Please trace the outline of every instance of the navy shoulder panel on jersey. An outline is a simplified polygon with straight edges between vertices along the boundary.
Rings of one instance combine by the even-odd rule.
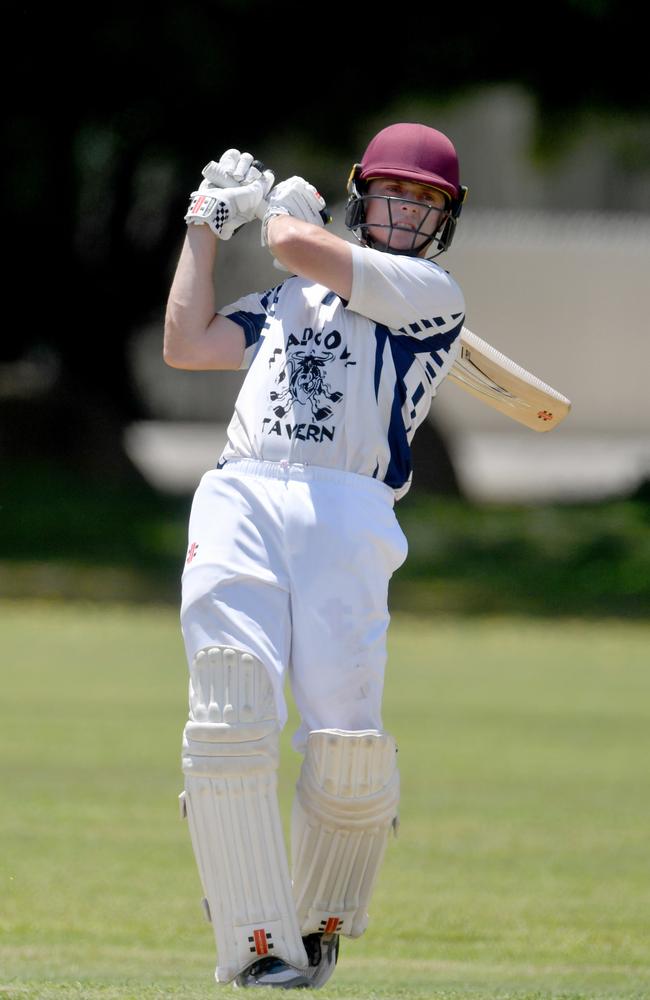
[[[464,316],[460,314],[460,321],[454,327],[444,332],[435,333],[421,339],[410,336],[404,331],[395,332],[381,324],[375,324],[375,365],[374,378],[375,398],[378,395],[382,372],[385,346],[388,340],[398,379],[404,376],[414,362],[416,356],[429,355],[428,359],[418,358],[425,365],[430,381],[437,376],[434,366],[442,367],[444,363],[443,354],[448,354],[451,347],[461,333]]]
[[[246,348],[250,347],[258,341],[270,315],[272,315],[284,282],[262,293],[259,300],[262,311],[247,309],[240,309],[227,314],[228,318],[240,325],[244,331]]]
[[[247,348],[256,343],[259,339],[263,328],[267,321],[267,312],[257,313],[241,310],[228,314],[228,318],[238,324],[243,329],[245,337],[245,343]]]
[[[278,300],[280,292],[286,282],[283,282],[266,291],[261,295],[260,300],[263,309],[268,313],[271,311],[276,304]]]
[[[460,321],[449,329],[420,338],[408,334],[422,333],[422,330],[396,332],[381,324],[375,324],[375,356],[374,381],[375,399],[379,398],[382,373],[388,350],[395,374],[392,403],[387,434],[390,458],[384,481],[395,490],[400,489],[408,480],[412,473],[411,448],[409,441],[410,428],[405,425],[405,404],[410,391],[409,413],[412,420],[416,417],[416,408],[426,392],[425,383],[421,378],[407,390],[407,377],[415,365],[430,386],[437,376],[436,368],[442,368],[452,345],[461,332],[463,317],[461,313],[450,318]],[[442,320],[441,325],[449,321]],[[427,322],[425,329],[430,329]]]

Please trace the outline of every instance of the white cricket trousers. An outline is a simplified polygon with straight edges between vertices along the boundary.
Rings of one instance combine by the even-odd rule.
[[[394,492],[385,484],[366,476],[321,467],[240,459],[205,473],[195,493],[189,524],[189,547],[182,580],[181,626],[189,663],[200,649],[213,645],[224,645],[250,652],[266,666],[274,686],[279,718],[283,726],[288,718],[284,689],[287,672],[301,724],[293,740],[294,748],[303,752],[309,731],[327,728],[350,730],[383,729],[381,713],[389,616],[387,599],[390,576],[407,558],[407,542],[394,514]]]

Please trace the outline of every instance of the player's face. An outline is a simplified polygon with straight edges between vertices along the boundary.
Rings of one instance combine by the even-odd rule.
[[[387,178],[374,178],[369,183],[365,204],[368,233],[376,243],[396,252],[410,250],[432,236],[442,224],[446,200],[442,192],[428,186],[406,180]]]

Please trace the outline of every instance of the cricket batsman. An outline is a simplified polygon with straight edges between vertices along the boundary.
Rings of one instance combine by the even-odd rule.
[[[203,475],[193,500],[182,588],[181,624],[189,668],[189,717],[183,733],[182,765],[185,785],[181,800],[217,945],[216,981],[242,987],[319,988],[331,977],[342,938],[358,938],[367,928],[369,904],[400,802],[396,744],[382,723],[389,580],[408,553],[393,507],[411,486],[411,442],[437,390],[456,359],[465,310],[462,293],[453,278],[432,259],[450,246],[466,193],[452,142],[443,133],[422,124],[401,123],[388,126],[373,137],[349,178],[346,224],[357,242],[342,239],[327,230],[325,201],[308,181],[295,175],[279,183],[252,155],[231,148],[206,166],[185,216],[187,232],[166,305],[164,356],[169,366],[194,370],[247,370],[219,462]],[[213,276],[217,251],[242,225],[261,220],[261,239],[286,277],[273,288],[250,293],[216,312]],[[277,801],[279,735],[288,718],[283,685],[287,679],[301,720],[292,744],[303,756],[293,807],[289,864]]]

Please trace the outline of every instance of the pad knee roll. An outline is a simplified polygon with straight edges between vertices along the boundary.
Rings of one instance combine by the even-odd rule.
[[[235,774],[276,769],[278,761],[278,744],[279,724],[272,684],[262,663],[250,654],[221,646],[199,651],[190,668],[189,698],[190,714],[184,731],[183,754],[183,770],[186,775],[192,774],[219,777],[231,772]]]
[[[351,732],[339,730],[321,730],[310,733],[303,764],[297,785],[292,818],[293,888],[301,933],[337,932],[354,938],[364,932],[368,921],[367,909],[384,855],[389,832],[396,818],[399,799],[399,775],[396,762],[396,745],[391,735],[374,730]]]
[[[217,981],[230,981],[257,958],[273,954],[296,966],[308,965],[298,926],[277,799],[277,770],[280,729],[271,679],[260,660],[245,652],[216,646],[199,652],[190,668],[190,715],[184,731],[183,747],[184,797],[192,843],[215,935],[219,961],[216,972]]]

